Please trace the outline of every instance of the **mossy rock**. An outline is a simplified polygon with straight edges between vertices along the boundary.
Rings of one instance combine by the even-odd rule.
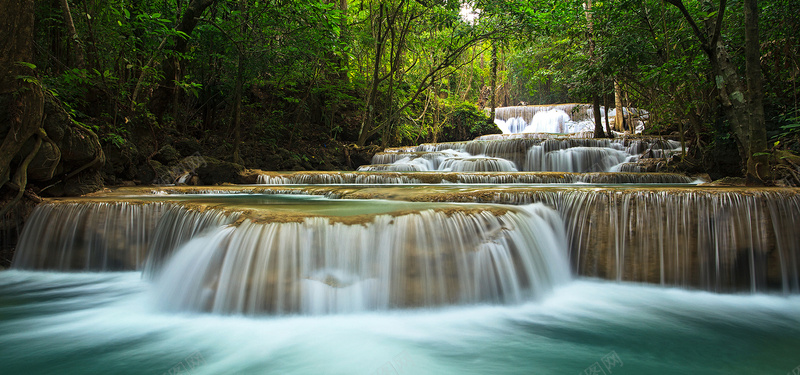
[[[153,159],[165,165],[172,165],[178,162],[181,157],[181,155],[178,150],[170,145],[164,145],[153,157]]]
[[[241,173],[246,169],[242,165],[212,158],[204,158],[206,163],[207,164],[197,168],[196,172],[201,182],[206,185],[216,185],[224,183],[240,183],[241,179]]]

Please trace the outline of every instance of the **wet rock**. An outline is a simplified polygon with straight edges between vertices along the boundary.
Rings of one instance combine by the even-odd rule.
[[[153,157],[153,159],[165,165],[172,165],[178,162],[182,155],[173,147],[169,145],[164,145]]]
[[[55,144],[48,142],[43,142],[40,147],[40,148],[28,167],[28,178],[32,181],[46,181],[53,178],[57,167],[61,160],[61,151]]]
[[[741,177],[726,177],[710,182],[701,184],[698,186],[725,186],[742,187],[746,186],[746,179]]]
[[[196,169],[197,175],[202,182],[207,185],[215,185],[225,183],[240,183],[241,179],[240,175],[244,170],[244,166],[234,163],[219,160],[212,158],[204,158],[207,164]]]
[[[182,138],[174,143],[174,149],[181,155],[192,155],[201,152],[202,148],[201,144],[197,139],[191,138]]]

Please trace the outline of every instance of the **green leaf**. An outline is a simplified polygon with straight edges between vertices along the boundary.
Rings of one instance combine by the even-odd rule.
[[[26,67],[30,69],[34,70],[37,68],[35,64],[30,63],[21,61],[19,61],[14,63],[18,66]]]

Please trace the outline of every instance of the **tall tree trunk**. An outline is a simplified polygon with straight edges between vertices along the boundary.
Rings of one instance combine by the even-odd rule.
[[[665,0],[670,4],[678,8],[689,24],[700,43],[701,48],[710,59],[713,75],[712,79],[715,86],[718,100],[737,140],[742,163],[745,167],[745,174],[750,182],[757,182],[770,178],[766,155],[761,154],[766,150],[766,136],[763,105],[762,72],[760,66],[760,51],[758,25],[758,8],[756,0],[746,0],[744,4],[745,14],[745,52],[746,70],[745,74],[746,84],[742,82],[736,67],[730,59],[726,46],[721,39],[722,22],[726,8],[727,0],[721,0],[714,19],[710,18],[705,21],[706,28],[711,33],[710,37],[700,29],[681,0]]]
[[[0,6],[0,35],[4,35],[0,40],[0,136],[5,137],[0,145],[0,187],[9,180],[12,159],[18,154],[25,143],[41,127],[44,105],[44,98],[39,84],[19,78],[21,76],[31,77],[35,74],[31,69],[20,62],[32,63],[33,59],[34,13],[34,0],[2,0]]]
[[[592,0],[585,0],[585,16],[587,20],[587,26],[589,37],[589,58],[591,66],[595,64],[595,46],[593,22],[592,7]],[[605,138],[606,136],[602,124],[600,105],[600,98],[596,91],[592,96],[593,114],[595,123],[594,136],[596,138]],[[598,81],[598,77],[593,73],[591,80],[592,85],[597,87]],[[594,86],[592,90],[598,90]]]
[[[612,137],[611,122],[610,124],[609,117],[609,108],[610,108],[608,100],[608,95],[604,94],[603,97],[604,115],[605,121],[606,127],[605,125],[605,130],[608,137]]]
[[[171,99],[175,96],[177,91],[176,82],[180,77],[180,61],[178,57],[168,58],[163,67],[163,79],[161,83],[154,94],[151,109],[157,118],[161,119],[168,107]],[[190,35],[198,23],[200,17],[204,11],[217,0],[191,0],[183,14],[180,22],[176,28],[177,31]],[[176,56],[185,52],[188,45],[188,38],[175,37],[175,45],[170,49],[174,52],[172,55]]]
[[[373,67],[371,90],[368,94],[364,117],[361,124],[359,135],[356,145],[360,147],[364,146],[368,138],[373,134],[371,131],[374,121],[374,106],[376,102],[380,80],[380,69],[381,61],[386,40],[386,35],[383,30],[384,4],[380,3],[379,8],[379,12],[377,20],[377,32],[375,36],[375,59]]]
[[[60,0],[65,26],[68,32],[68,36],[70,40],[72,49],[72,57],[77,68],[82,69],[86,68],[82,44],[75,28],[69,5],[67,0]]]
[[[622,102],[621,88],[618,81],[615,78],[614,83],[615,109],[616,114],[615,117],[615,129],[620,132],[628,130],[625,125],[624,108]]]
[[[748,121],[750,129],[749,138],[750,142],[746,169],[748,178],[760,181],[771,178],[767,156],[765,153],[767,149],[767,143],[763,102],[763,77],[760,62],[761,58],[759,36],[759,9],[757,0],[744,0],[745,32],[745,46],[746,76],[749,106],[749,117]]]
[[[496,105],[496,98],[497,76],[497,67],[498,63],[497,58],[497,46],[496,41],[492,40],[491,59],[491,83],[490,110],[490,117],[493,121],[495,117]]]
[[[594,138],[605,138],[606,135],[603,129],[602,122],[602,114],[600,108],[600,100],[599,95],[595,94],[592,101],[593,111],[593,115],[595,123]]]
[[[234,127],[233,158],[233,163],[244,164],[240,155],[241,135],[241,119],[242,97],[244,73],[244,45],[239,45],[237,57],[237,71],[234,92],[234,119],[233,123]],[[246,0],[240,0],[240,13],[241,31],[243,37],[247,31],[246,18]]]

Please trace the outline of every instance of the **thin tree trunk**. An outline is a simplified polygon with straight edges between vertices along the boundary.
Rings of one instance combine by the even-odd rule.
[[[763,99],[763,77],[760,62],[761,56],[759,38],[759,9],[757,0],[744,0],[745,32],[745,46],[746,78],[748,91],[750,143],[747,164],[747,178],[762,181],[770,178],[770,169],[768,164],[767,145]]]
[[[492,40],[491,61],[491,85],[490,108],[490,117],[493,121],[495,117],[496,105],[496,97],[497,75],[497,67],[498,63],[497,58],[497,48],[496,41]]]
[[[385,42],[385,36],[383,32],[383,26],[384,4],[380,2],[379,9],[377,31],[375,40],[375,59],[373,67],[372,82],[371,88],[367,100],[364,117],[361,124],[359,135],[356,145],[361,148],[364,145],[371,134],[371,129],[373,124],[374,112],[374,107],[378,93],[378,88],[380,80],[380,68],[382,55]]]
[[[83,52],[83,47],[75,28],[69,5],[67,0],[60,0],[64,19],[65,26],[67,29],[73,52],[72,54],[75,65],[78,69],[85,69],[86,67]]]
[[[595,65],[595,46],[593,22],[592,11],[592,0],[586,0],[585,5],[585,16],[587,20],[587,26],[589,37],[589,58],[591,65]],[[600,100],[598,95],[596,92],[592,95],[593,115],[595,123],[594,136],[596,138],[605,138],[605,134],[603,130],[600,108]],[[591,82],[596,86],[598,79],[595,74],[591,78]]]
[[[750,182],[762,181],[769,178],[769,168],[766,157],[766,135],[764,123],[762,76],[760,65],[760,52],[758,22],[758,8],[756,0],[746,0],[744,4],[745,16],[745,36],[746,88],[729,56],[726,45],[722,42],[720,37],[727,0],[721,0],[716,15],[716,19],[705,19],[707,30],[711,31],[710,40],[707,34],[703,33],[681,0],[664,0],[669,4],[674,5],[682,14],[689,24],[700,43],[701,48],[709,58],[713,73],[712,79],[716,89],[718,99],[736,137],[742,162],[745,167],[745,172]]]
[[[163,66],[164,78],[154,94],[152,105],[152,111],[160,120],[167,108],[170,98],[174,98],[175,92],[177,89],[176,82],[180,75],[180,62],[178,57],[168,59]],[[190,35],[198,23],[201,15],[209,6],[216,2],[216,0],[191,0],[183,14],[180,22],[176,28],[177,31]],[[188,38],[176,37],[175,44],[171,49],[175,55],[179,55],[185,52],[188,45]]]
[[[242,99],[244,68],[244,46],[239,45],[237,59],[237,72],[235,84],[234,99],[234,138],[233,163],[244,164],[240,155],[241,135],[241,125]],[[242,37],[247,33],[247,27],[245,18],[246,12],[246,0],[240,0],[241,29]]]
[[[615,117],[615,129],[620,132],[629,130],[625,126],[624,108],[622,102],[621,88],[618,81],[615,78],[614,83],[615,109],[616,114]]]
[[[243,80],[244,71],[243,66],[243,58],[241,53],[239,53],[237,61],[237,72],[235,85],[234,102],[234,142],[233,159],[234,163],[243,164],[243,161],[240,155],[241,133],[241,123]]]
[[[606,133],[610,138],[612,135],[611,124],[609,120],[609,108],[610,108],[608,100],[608,95],[604,94],[603,97],[604,114],[606,127]]]

